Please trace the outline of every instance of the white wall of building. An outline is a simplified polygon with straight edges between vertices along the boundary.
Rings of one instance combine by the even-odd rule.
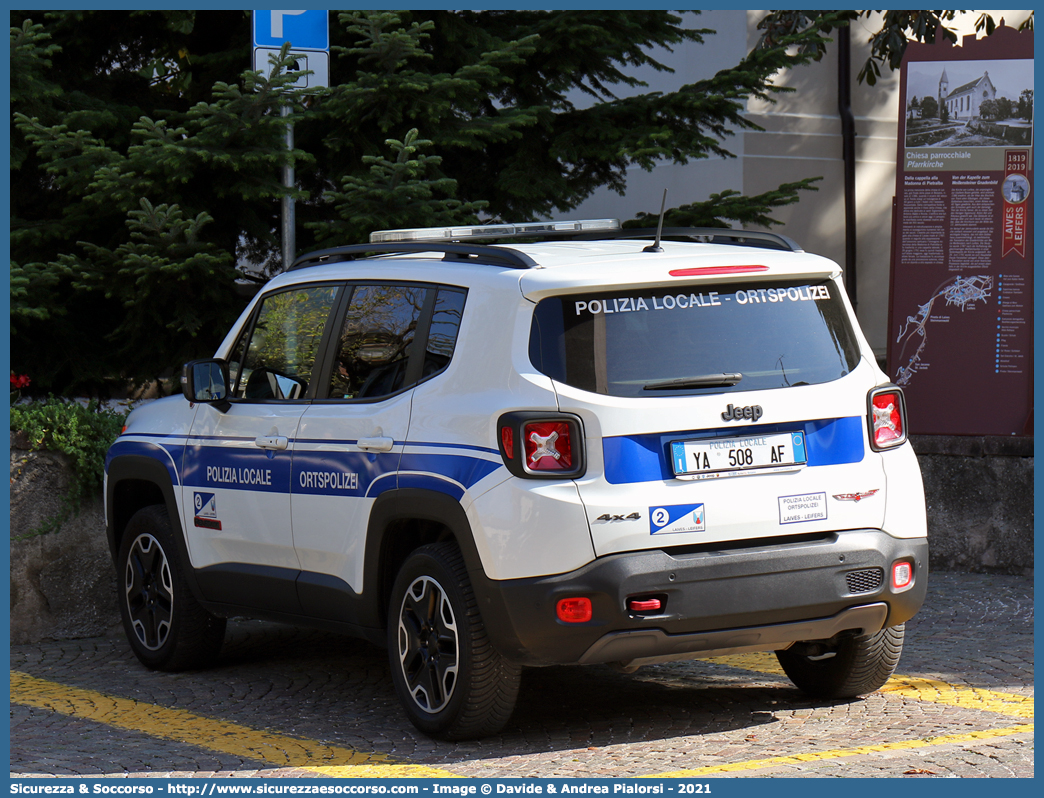
[[[622,196],[608,190],[598,192],[568,214],[570,218],[610,218],[631,219],[641,212],[659,213],[663,190],[668,189],[668,204],[673,207],[703,200],[726,189],[743,191],[743,166],[744,132],[738,132],[726,140],[724,147],[738,157],[730,159],[714,157],[692,161],[685,165],[662,163],[649,172],[636,166],[627,170],[627,192]],[[742,10],[710,10],[698,14],[684,13],[684,24],[690,28],[708,28],[716,32],[705,36],[704,44],[687,43],[670,52],[660,47],[651,54],[656,60],[673,69],[674,73],[661,73],[647,66],[632,73],[649,85],[645,88],[620,90],[620,97],[648,91],[672,91],[701,79],[711,78],[720,69],[739,63],[748,51],[747,30],[747,12]],[[580,107],[590,104],[590,99],[577,91],[569,98]]]

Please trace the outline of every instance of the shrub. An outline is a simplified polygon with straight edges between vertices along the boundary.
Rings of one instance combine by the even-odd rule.
[[[96,400],[92,400],[85,406],[77,402],[67,401],[50,396],[45,400],[39,400],[12,406],[10,412],[10,429],[24,433],[32,450],[45,450],[63,453],[69,458],[73,472],[73,485],[70,494],[70,510],[77,509],[83,501],[95,495],[102,487],[105,454],[108,448],[121,432],[127,414],[101,409]]]

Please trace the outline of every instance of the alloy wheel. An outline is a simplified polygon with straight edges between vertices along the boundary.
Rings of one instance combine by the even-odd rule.
[[[442,710],[452,697],[458,674],[459,648],[456,621],[450,600],[440,583],[427,576],[420,576],[412,582],[404,595],[399,615],[398,632],[399,660],[408,690],[417,706],[426,712],[434,714]]]
[[[162,548],[156,538],[149,534],[142,534],[133,542],[127,557],[125,580],[125,598],[133,631],[139,642],[148,650],[155,651],[163,646],[169,635],[172,621],[174,596],[169,563]]]

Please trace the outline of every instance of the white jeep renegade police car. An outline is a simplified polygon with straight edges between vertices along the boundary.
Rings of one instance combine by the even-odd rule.
[[[183,393],[136,409],[106,460],[107,528],[126,634],[137,657],[148,667],[171,670],[200,667],[218,654],[227,616],[248,615],[342,631],[388,646],[393,682],[410,721],[428,734],[454,739],[494,734],[511,716],[522,666],[604,663],[629,671],[644,664],[737,652],[774,651],[787,675],[806,693],[827,698],[853,697],[880,688],[898,664],[906,622],[922,605],[927,583],[926,515],[920,473],[909,442],[903,394],[879,369],[853,315],[836,265],[772,234],[722,230],[667,230],[655,239],[606,221],[378,232],[369,243],[307,254],[260,291],[210,360],[185,365]],[[468,239],[527,235],[573,233],[571,240],[499,245],[469,243]]]

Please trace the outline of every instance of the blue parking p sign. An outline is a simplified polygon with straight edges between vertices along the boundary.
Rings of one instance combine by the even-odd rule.
[[[294,50],[329,51],[329,41],[328,10],[253,10],[253,47],[272,48],[280,48],[286,41],[290,42]]]

